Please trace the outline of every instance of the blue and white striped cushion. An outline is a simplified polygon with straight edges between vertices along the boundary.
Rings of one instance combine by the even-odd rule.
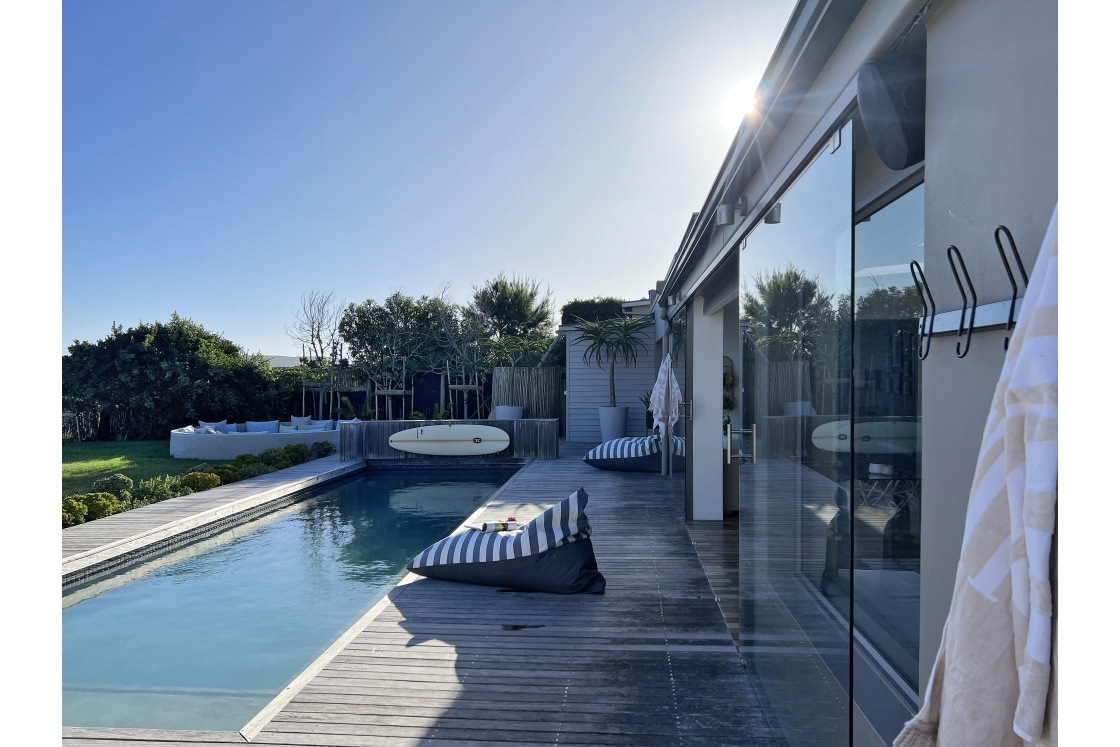
[[[408,566],[408,570],[453,564],[494,562],[536,555],[557,547],[589,537],[591,532],[585,512],[588,497],[585,491],[581,488],[547,510],[518,530],[501,532],[481,532],[475,529],[466,529],[434,544],[415,558]]]
[[[641,437],[626,437],[605,442],[594,448],[586,455],[585,459],[593,460],[598,459],[618,459],[637,458],[661,453],[660,436],[656,435]],[[672,454],[678,456],[685,456],[685,438],[672,436]]]

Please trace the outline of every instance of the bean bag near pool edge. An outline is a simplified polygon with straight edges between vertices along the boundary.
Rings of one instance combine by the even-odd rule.
[[[585,512],[588,494],[581,488],[516,531],[484,532],[470,527],[430,546],[409,563],[408,570],[433,579],[560,594],[603,593],[606,581],[598,569],[590,537],[591,532]]]

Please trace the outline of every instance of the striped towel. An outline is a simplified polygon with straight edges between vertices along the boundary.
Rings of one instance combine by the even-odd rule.
[[[973,481],[952,602],[921,710],[896,739],[894,747],[1019,745],[1038,742],[1043,736],[1050,683],[1052,596],[1049,570],[1057,507],[1058,401],[1058,212],[1056,207],[1026,292],[992,404]]]
[[[485,532],[466,527],[426,549],[407,566],[409,570],[450,564],[491,562],[531,556],[590,536],[591,532],[585,511],[588,497],[586,492],[581,488],[568,497],[556,504],[522,527],[514,531]]]
[[[594,448],[583,459],[615,459],[638,458],[661,453],[661,436],[655,435],[640,437],[627,437],[608,441]],[[685,456],[685,438],[672,436],[672,454],[678,456]]]

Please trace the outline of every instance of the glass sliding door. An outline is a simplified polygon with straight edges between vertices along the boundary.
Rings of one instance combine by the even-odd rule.
[[[832,137],[740,248],[741,430],[753,429],[755,461],[740,459],[740,630],[742,658],[763,683],[766,704],[790,745],[848,745],[849,737],[850,638],[845,609],[841,615],[827,590],[851,598],[850,530],[852,358],[852,125],[848,123]],[[745,436],[742,452],[750,452],[751,436]]]

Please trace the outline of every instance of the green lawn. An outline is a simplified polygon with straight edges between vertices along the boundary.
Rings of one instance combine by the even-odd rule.
[[[90,492],[93,480],[120,472],[136,482],[165,474],[181,475],[200,462],[189,460],[175,459],[169,455],[169,441],[104,442],[66,443],[62,445],[62,495]],[[208,463],[214,466],[228,462],[214,461]]]

